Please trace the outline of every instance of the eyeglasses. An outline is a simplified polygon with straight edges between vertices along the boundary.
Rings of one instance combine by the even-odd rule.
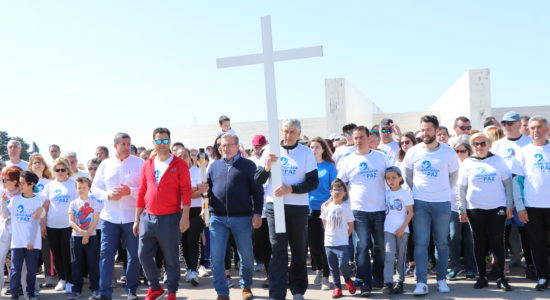
[[[155,140],[155,142],[157,145],[164,144],[169,144],[170,140],[168,139],[159,139]]]
[[[12,180],[6,178],[2,178],[2,181],[4,184]]]
[[[377,130],[371,130],[371,133],[379,133],[379,131]]]
[[[488,144],[484,141],[480,142],[474,142],[473,145],[477,147],[486,147],[487,145]]]
[[[332,188],[332,191],[339,192],[343,192],[346,191],[342,188]]]
[[[39,165],[43,163],[40,161],[35,161],[31,164],[35,165]]]
[[[463,154],[467,154],[468,152],[468,150],[455,150],[456,153]]]
[[[468,131],[472,129],[472,126],[459,126],[458,128],[461,130],[465,131],[468,130]]]
[[[96,167],[95,168],[93,167],[88,167],[88,170],[91,171],[95,171],[99,168]]]
[[[346,132],[344,132],[343,135],[346,136],[352,136],[352,132],[348,131]]]
[[[407,140],[406,141],[402,141],[401,144],[406,144],[407,145],[411,144],[411,141]]]
[[[381,132],[384,133],[392,133],[392,130],[390,129],[382,129]]]
[[[512,121],[502,121],[501,124],[505,126],[511,126],[516,122]]]
[[[57,168],[53,170],[56,172],[65,172],[68,170],[66,168],[58,169]]]

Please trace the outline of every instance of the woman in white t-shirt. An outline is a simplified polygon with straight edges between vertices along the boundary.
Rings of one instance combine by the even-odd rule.
[[[43,193],[46,200],[44,206],[47,212],[46,216],[41,223],[42,232],[42,236],[47,236],[50,247],[53,254],[55,267],[60,279],[55,288],[56,291],[64,291],[68,293],[72,293],[72,277],[70,255],[70,240],[72,231],[67,214],[70,202],[78,197],[74,180],[70,179],[71,173],[69,162],[63,158],[57,158],[53,164],[53,170],[55,174],[55,179],[45,186]]]
[[[457,199],[459,204],[460,222],[469,222],[473,233],[476,262],[478,268],[479,276],[473,287],[477,289],[482,288],[488,285],[485,262],[486,250],[489,248],[495,259],[493,270],[498,278],[497,287],[508,291],[512,289],[504,275],[505,254],[504,241],[504,233],[506,218],[513,218],[513,198],[511,174],[503,159],[499,156],[492,154],[489,150],[491,146],[491,141],[484,133],[476,133],[469,139],[473,149],[473,155],[462,163],[457,184],[458,188]]]

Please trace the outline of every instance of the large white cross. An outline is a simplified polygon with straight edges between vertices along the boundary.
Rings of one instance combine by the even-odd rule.
[[[219,58],[216,60],[218,68],[223,68],[259,64],[264,64],[265,83],[267,107],[267,115],[269,132],[268,137],[271,144],[270,152],[280,157],[280,148],[278,144],[280,140],[279,133],[276,93],[274,62],[279,61],[292,60],[322,56],[322,46],[275,51],[273,49],[271,25],[270,16],[263,16],[261,19],[263,53],[231,57]],[[274,197],[274,208],[276,233],[282,233],[286,232],[284,209],[284,200],[280,197]],[[282,177],[280,163],[271,167],[271,185],[274,190],[282,184]]]

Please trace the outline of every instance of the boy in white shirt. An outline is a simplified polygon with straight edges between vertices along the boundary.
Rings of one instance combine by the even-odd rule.
[[[384,226],[385,256],[384,271],[384,286],[382,292],[385,294],[399,294],[403,292],[403,283],[405,279],[405,266],[407,251],[407,245],[409,234],[408,226],[414,214],[413,209],[414,202],[410,191],[400,188],[404,181],[399,167],[392,166],[385,170],[385,176],[386,182],[390,189],[386,191],[386,216]],[[397,265],[398,279],[394,286],[393,284],[394,265],[397,258]]]

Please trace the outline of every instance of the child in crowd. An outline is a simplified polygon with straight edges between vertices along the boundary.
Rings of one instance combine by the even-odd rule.
[[[85,262],[88,268],[89,276],[90,288],[92,292],[92,297],[99,299],[99,242],[96,235],[96,229],[99,219],[99,210],[97,202],[90,200],[89,193],[91,186],[91,180],[85,177],[80,177],[75,180],[79,197],[71,202],[68,209],[69,219],[69,224],[73,228],[70,243],[72,273],[74,284],[72,288],[72,292],[68,299],[77,299],[81,296],[83,280],[83,269]]]
[[[342,297],[342,289],[340,279],[340,271],[341,271],[350,294],[355,294],[356,289],[351,278],[351,269],[349,263],[350,257],[348,243],[348,239],[354,228],[354,216],[350,205],[347,201],[347,188],[342,180],[337,179],[332,182],[330,192],[331,198],[326,204],[322,206],[320,217],[325,228],[325,247],[328,263],[335,287],[332,295],[333,299]]]
[[[385,257],[384,268],[384,286],[382,290],[384,294],[399,294],[403,292],[403,284],[405,277],[405,268],[409,231],[408,226],[414,214],[413,209],[414,202],[410,191],[403,189],[401,186],[404,182],[401,171],[398,167],[393,166],[385,169],[385,176],[386,182],[390,189],[386,191],[386,216],[384,224]],[[394,286],[393,282],[394,266],[397,257],[397,265],[398,279]]]
[[[231,128],[230,118],[228,116],[224,115],[223,115],[219,117],[219,128],[216,133],[216,136],[219,136],[228,133],[232,134],[237,135],[237,134],[235,130]]]
[[[22,295],[21,278],[23,263],[25,263],[27,268],[26,285],[27,299],[38,299],[35,293],[36,276],[41,246],[40,222],[39,219],[45,216],[43,207],[44,199],[41,195],[37,194],[38,190],[36,186],[39,180],[38,176],[32,172],[28,171],[21,172],[19,185],[21,189],[21,193],[14,196],[7,205],[7,209],[3,211],[5,217],[10,216],[12,228],[11,251],[11,260],[12,258],[10,281],[11,299],[18,299]]]

